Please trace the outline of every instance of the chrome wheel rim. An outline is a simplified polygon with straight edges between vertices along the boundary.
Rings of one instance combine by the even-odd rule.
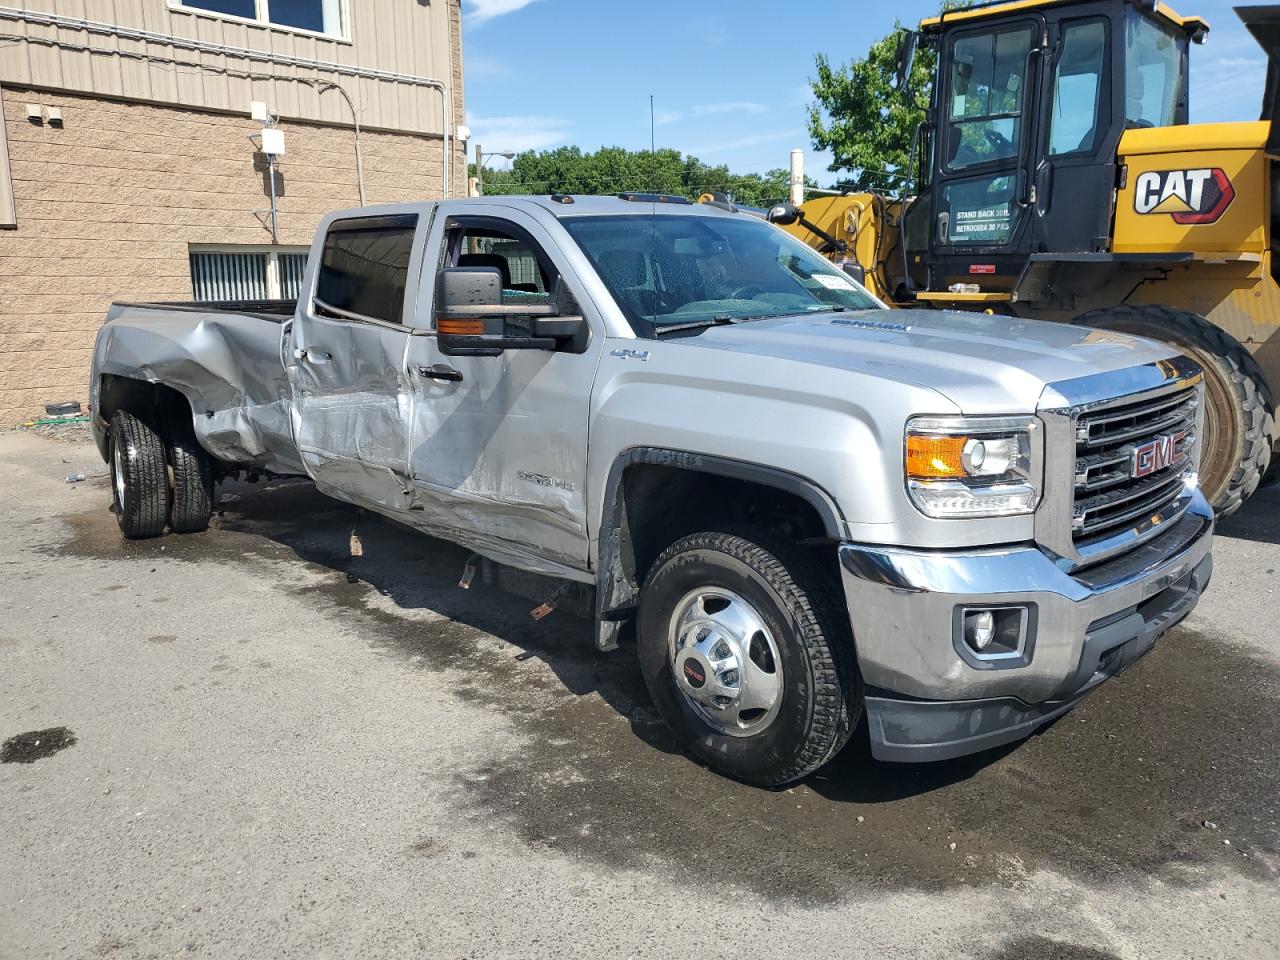
[[[704,587],[687,593],[676,606],[669,625],[669,659],[676,687],[688,705],[714,729],[728,735],[742,737],[756,736],[769,727],[777,716],[782,699],[783,679],[779,648],[759,611],[740,596],[720,587]]]
[[[112,476],[117,505],[123,506],[125,498],[125,481],[123,467],[123,453],[120,442],[112,443]]]

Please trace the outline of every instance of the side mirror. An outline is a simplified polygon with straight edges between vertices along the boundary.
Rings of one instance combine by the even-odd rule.
[[[849,259],[844,259],[840,264],[842,270],[848,276],[860,285],[865,285],[866,277],[865,268],[855,260]]]
[[[508,349],[571,350],[578,352],[585,348],[588,326],[583,316],[563,316],[555,303],[525,305],[504,303],[501,272],[495,267],[455,267],[442,270],[438,273],[436,299],[436,324],[437,342],[443,354],[458,356],[497,356]],[[508,319],[528,319],[530,336],[507,336]]]
[[[919,34],[915,31],[904,29],[899,32],[898,42],[895,54],[896,88],[900,95],[905,95],[909,81],[919,40]]]
[[[785,202],[774,205],[768,210],[767,217],[768,222],[784,226],[791,226],[801,219],[801,211],[791,203]]]

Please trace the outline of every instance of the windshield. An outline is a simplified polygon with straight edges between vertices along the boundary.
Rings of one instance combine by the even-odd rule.
[[[1178,103],[1183,87],[1186,41],[1130,8],[1127,14],[1126,31],[1126,127],[1164,127],[1176,124]]]
[[[791,315],[839,309],[862,310],[878,308],[880,304],[846,275],[807,246],[766,222],[745,216],[731,218],[690,215],[662,215],[650,217],[627,215],[569,218],[562,222],[593,264],[639,336],[650,336],[666,327]]]

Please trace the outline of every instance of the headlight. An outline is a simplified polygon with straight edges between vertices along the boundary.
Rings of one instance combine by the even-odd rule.
[[[927,516],[938,518],[964,518],[1008,516],[1033,513],[1038,504],[1041,491],[1038,421],[1031,417],[918,417],[908,421],[905,442],[905,469],[907,485],[914,504]]]

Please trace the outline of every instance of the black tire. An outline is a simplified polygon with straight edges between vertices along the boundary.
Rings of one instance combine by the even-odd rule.
[[[845,746],[861,715],[863,703],[847,612],[835,584],[805,552],[788,544],[773,544],[758,531],[706,532],[687,536],[667,548],[652,565],[641,594],[637,630],[639,656],[646,683],[659,713],[685,748],[699,761],[723,774],[757,786],[776,787],[800,779],[828,762]],[[683,597],[708,587],[730,591],[750,603],[775,639],[782,671],[780,703],[772,720],[759,733],[733,736],[712,725],[678,687],[671,650],[671,630]]]
[[[144,539],[160,536],[164,531],[169,517],[170,493],[165,446],[158,433],[150,426],[128,411],[119,410],[111,418],[110,431],[113,510],[122,533],[128,539]]]
[[[212,460],[189,431],[178,431],[171,437],[168,447],[168,461],[172,474],[172,500],[170,526],[174,533],[192,533],[207,530],[212,513],[214,480]]]
[[[1201,469],[1201,487],[1220,518],[1231,515],[1253,494],[1267,473],[1272,455],[1275,410],[1271,393],[1259,365],[1242,345],[1202,316],[1191,312],[1164,306],[1130,305],[1089,312],[1076,319],[1075,323],[1147,337],[1172,344],[1200,364],[1205,372],[1205,433]]]

